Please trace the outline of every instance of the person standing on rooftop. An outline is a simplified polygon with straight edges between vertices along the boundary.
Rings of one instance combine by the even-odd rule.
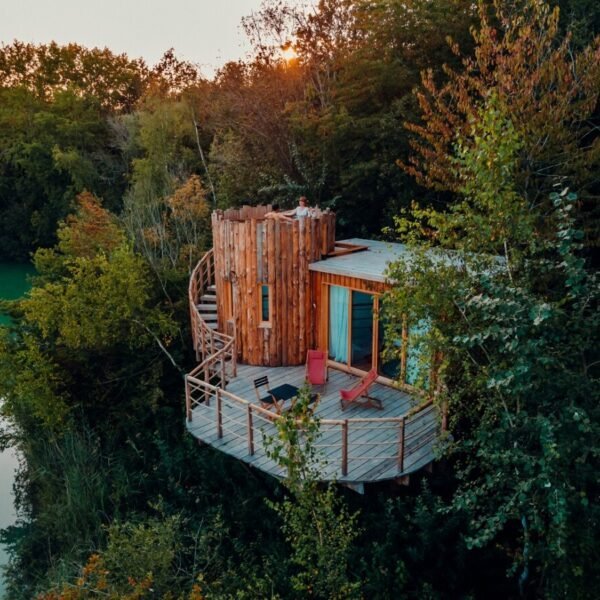
[[[298,200],[298,206],[290,211],[286,211],[284,214],[288,216],[296,217],[297,218],[306,217],[310,215],[310,210],[308,206],[308,201],[305,196],[301,196]]]

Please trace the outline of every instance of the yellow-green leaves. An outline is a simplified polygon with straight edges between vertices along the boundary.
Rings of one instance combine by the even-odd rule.
[[[109,256],[100,254],[92,258],[78,258],[68,265],[69,275],[58,281],[33,289],[29,297],[22,302],[27,321],[39,328],[43,338],[72,349],[86,348],[99,349],[115,346],[140,347],[148,342],[148,335],[142,325],[157,328],[157,333],[168,331],[169,327],[164,319],[148,305],[150,300],[150,275],[142,259],[134,254],[130,247],[122,245]]]

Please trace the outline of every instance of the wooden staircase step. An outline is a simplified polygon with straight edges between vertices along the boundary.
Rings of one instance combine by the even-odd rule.
[[[202,304],[197,304],[196,307],[201,313],[206,311],[209,312],[216,312],[217,310],[217,306],[215,302],[215,304],[209,303],[200,303]]]

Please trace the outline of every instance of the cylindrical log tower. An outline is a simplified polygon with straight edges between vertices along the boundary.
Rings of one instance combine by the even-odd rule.
[[[218,322],[220,331],[229,331],[227,324],[233,322],[235,326],[238,360],[245,364],[268,366],[291,366],[305,363],[307,349],[312,347],[314,335],[315,308],[312,303],[308,265],[333,251],[335,243],[335,213],[317,211],[310,217],[287,219],[278,214],[272,214],[270,206],[246,207],[212,212],[213,245],[215,266],[215,281],[218,303]]]

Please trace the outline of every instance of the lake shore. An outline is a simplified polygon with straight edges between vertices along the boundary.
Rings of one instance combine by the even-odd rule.
[[[0,453],[0,530],[15,524],[17,516],[14,504],[13,488],[18,461],[18,456],[15,448],[9,448]],[[10,300],[22,297],[30,288],[29,277],[34,272],[32,266],[28,264],[0,263],[0,299],[6,299]],[[8,562],[8,554],[4,545],[0,544],[0,598],[4,597],[5,587],[3,571]],[[0,313],[0,326],[10,323],[9,317]],[[0,430],[5,429],[8,424],[0,418]]]

